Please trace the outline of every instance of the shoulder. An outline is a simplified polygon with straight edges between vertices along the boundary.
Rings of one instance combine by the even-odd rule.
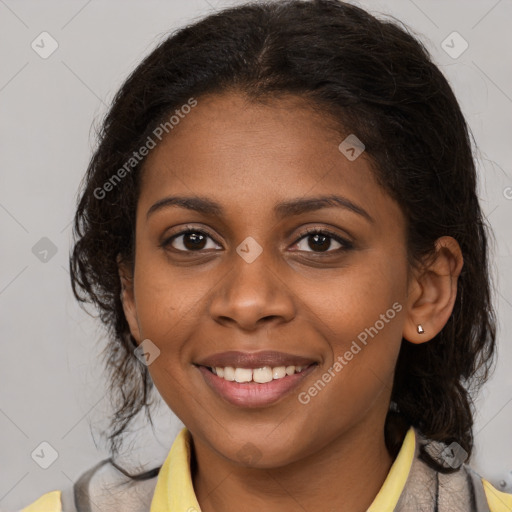
[[[512,494],[510,494],[499,491],[494,487],[486,479],[481,479],[489,507],[490,512],[512,512]],[[22,512],[68,512],[64,509],[63,511],[61,499],[62,495],[61,491],[52,491],[52,492],[45,494],[32,504],[22,510]]]
[[[407,466],[408,474],[398,502],[397,508],[399,512],[407,512],[424,509],[424,502],[431,502],[431,508],[440,511],[464,511],[471,510],[479,512],[512,512],[512,495],[499,491],[468,465],[458,460],[458,456],[452,446],[438,441],[429,440],[416,431],[414,453],[411,464]],[[437,467],[432,466],[431,461],[437,462]],[[440,466],[446,470],[439,469]]]
[[[482,479],[484,489],[488,504],[489,504],[490,512],[512,512],[512,494],[502,492],[493,487],[486,479]]]
[[[82,474],[73,486],[62,490],[53,491],[42,496],[36,501],[20,512],[79,512],[91,510],[91,503],[97,506],[104,512],[116,512],[120,510],[124,512],[147,512],[150,506],[157,480],[158,469],[148,472],[145,477],[137,479],[129,478],[122,473],[107,459],[99,463]]]
[[[22,509],[22,512],[62,512],[61,495],[61,491],[52,491],[42,496],[36,501],[30,505]]]

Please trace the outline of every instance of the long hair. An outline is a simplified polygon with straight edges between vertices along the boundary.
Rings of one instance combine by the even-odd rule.
[[[396,21],[378,19],[361,8],[336,0],[284,0],[250,3],[220,11],[173,33],[142,61],[118,91],[102,126],[97,147],[88,167],[74,221],[75,244],[70,259],[72,286],[78,301],[94,303],[109,333],[106,360],[115,407],[109,437],[113,454],[119,447],[119,437],[136,414],[147,405],[153,384],[146,367],[138,362],[133,352],[136,346],[123,313],[116,257],[133,264],[135,213],[143,161],[137,162],[105,193],[104,184],[122,169],[156,127],[191,98],[226,91],[239,91],[255,102],[290,94],[300,97],[335,121],[343,132],[355,133],[364,143],[378,181],[403,209],[407,225],[407,243],[410,265],[416,265],[433,253],[435,239],[448,234],[459,242],[464,260],[452,315],[440,333],[431,341],[417,345],[402,340],[391,399],[396,406],[386,419],[386,440],[389,451],[396,454],[406,428],[412,425],[433,441],[458,442],[470,455],[473,447],[473,412],[472,395],[488,376],[495,351],[495,318],[491,303],[486,226],[477,197],[477,181],[468,127],[450,86],[420,41]],[[448,471],[431,458],[428,464],[441,471]]]

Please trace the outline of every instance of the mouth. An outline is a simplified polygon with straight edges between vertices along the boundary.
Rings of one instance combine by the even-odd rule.
[[[239,383],[255,382],[256,383],[262,384],[281,379],[302,372],[305,366],[297,366],[292,365],[288,366],[277,366],[275,367],[265,366],[261,368],[235,368],[230,366],[224,367],[205,367],[220,378],[230,382],[235,381]]]
[[[236,406],[253,408],[271,405],[292,392],[318,366],[318,362],[299,356],[267,351],[258,353],[227,352],[213,356],[195,364],[206,383],[216,394],[229,403]]]

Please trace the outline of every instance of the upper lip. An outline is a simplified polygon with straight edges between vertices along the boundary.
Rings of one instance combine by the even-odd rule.
[[[287,353],[272,351],[249,352],[233,351],[228,351],[208,356],[195,363],[200,366],[215,367],[226,367],[245,368],[252,369],[265,367],[294,366],[306,366],[316,362],[314,359]]]

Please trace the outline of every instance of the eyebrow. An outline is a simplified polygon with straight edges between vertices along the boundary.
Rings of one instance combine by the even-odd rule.
[[[308,198],[299,198],[286,201],[277,204],[274,208],[274,212],[277,218],[283,218],[289,216],[293,216],[318,210],[323,208],[336,207],[349,210],[365,218],[372,223],[376,222],[368,212],[345,197],[337,195],[328,195]],[[191,210],[207,215],[222,217],[224,216],[224,210],[220,204],[204,197],[198,196],[170,196],[162,199],[153,204],[149,209],[146,215],[146,219],[156,212],[169,207],[179,207]]]

